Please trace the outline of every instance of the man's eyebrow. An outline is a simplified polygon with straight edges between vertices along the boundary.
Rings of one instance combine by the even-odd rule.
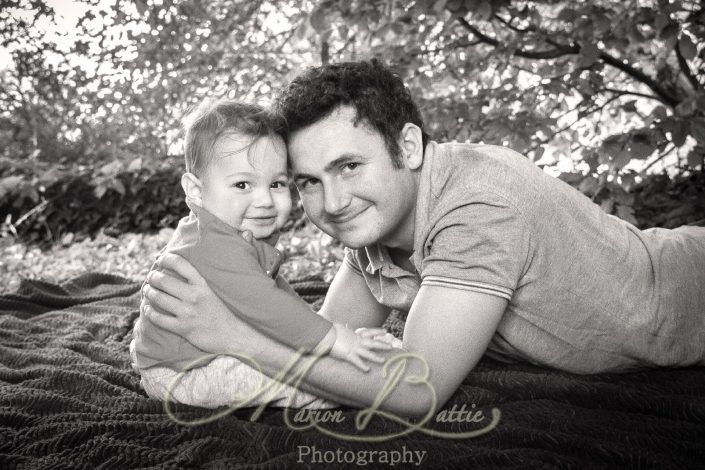
[[[335,168],[346,163],[353,161],[357,161],[363,158],[361,155],[352,153],[347,153],[342,155],[334,160],[328,163],[324,168],[323,172],[329,172]],[[306,178],[313,178],[313,176],[309,174],[305,173],[296,173],[293,179],[298,180]]]
[[[326,165],[324,169],[325,172],[328,172],[337,167],[351,161],[355,161],[360,159],[362,155],[350,153],[346,153],[337,158]]]

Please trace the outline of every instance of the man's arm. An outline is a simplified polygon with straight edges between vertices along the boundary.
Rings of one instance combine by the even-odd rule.
[[[381,326],[389,315],[391,309],[379,303],[371,293],[363,277],[349,266],[347,262],[343,262],[335,276],[332,282],[319,313],[331,322],[346,324],[353,330],[362,327],[368,328]]]
[[[422,286],[407,319],[404,344],[405,349],[420,356],[427,364],[430,371],[429,384],[437,394],[434,402],[427,384],[400,382],[381,405],[380,409],[404,415],[422,415],[444,404],[482,356],[507,305],[507,301],[501,298],[476,292],[436,286]],[[226,307],[210,290],[198,273],[180,257],[164,256],[162,263],[180,274],[188,283],[154,272],[146,296],[152,306],[146,313],[149,319],[163,328],[183,336],[194,344],[217,344],[221,351],[242,354],[255,358],[267,375],[274,376],[290,361],[293,351],[263,335],[228,312]],[[370,372],[364,374],[348,363],[324,356],[312,366],[302,385],[303,389],[333,400],[353,406],[364,407],[370,406],[381,391],[386,380],[382,373],[382,366],[372,363]],[[406,376],[421,373],[422,365],[417,361],[410,361]],[[404,352],[399,349],[382,353],[387,359]]]

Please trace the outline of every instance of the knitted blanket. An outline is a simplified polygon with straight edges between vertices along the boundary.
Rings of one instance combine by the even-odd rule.
[[[657,370],[625,374],[581,376],[524,365],[499,364],[486,357],[468,377],[441,413],[424,422],[400,423],[393,418],[374,415],[361,431],[354,423],[359,411],[347,408],[318,415],[317,425],[327,431],[304,426],[315,421],[313,416],[296,415],[297,410],[267,409],[253,421],[253,409],[240,409],[200,425],[181,425],[169,417],[161,402],[148,398],[139,386],[139,378],[129,365],[128,350],[133,324],[138,315],[138,284],[107,274],[87,274],[62,285],[26,280],[15,294],[0,297],[0,468],[279,468],[459,468],[573,468],[616,467],[702,468],[705,457],[705,368]],[[185,406],[172,406],[173,415],[185,422],[213,416],[214,411]],[[310,301],[320,298],[327,288],[323,283],[293,282],[293,286]],[[499,410],[498,421],[491,425],[493,409]]]

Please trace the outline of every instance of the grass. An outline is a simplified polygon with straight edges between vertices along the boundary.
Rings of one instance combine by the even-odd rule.
[[[10,293],[16,290],[22,278],[41,279],[56,283],[64,281],[89,271],[105,272],[122,276],[137,281],[142,281],[156,257],[173,233],[173,229],[164,229],[158,234],[141,234],[129,233],[114,237],[102,233],[93,238],[75,241],[72,236],[65,236],[62,242],[46,250],[28,246],[11,238],[0,238],[0,293]],[[320,274],[327,282],[331,280],[343,257],[343,249],[329,237],[310,225],[302,229],[282,234],[278,247],[287,257],[279,272],[287,279],[293,279],[313,274]]]

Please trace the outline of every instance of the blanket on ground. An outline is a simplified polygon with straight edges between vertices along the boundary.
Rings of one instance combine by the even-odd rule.
[[[286,426],[283,409],[268,409],[252,422],[252,409],[238,410],[206,424],[187,427],[170,419],[161,402],[148,398],[139,387],[139,378],[129,365],[128,350],[133,324],[138,315],[139,284],[112,275],[87,274],[61,285],[38,281],[24,281],[16,294],[0,296],[0,468],[300,468],[334,468],[365,465],[369,468],[415,467],[421,459],[420,468],[547,468],[628,467],[701,468],[705,458],[705,368],[658,370],[631,373],[581,376],[524,365],[506,365],[484,358],[445,407],[448,413],[436,415],[423,427],[452,435],[486,428],[495,407],[501,414],[497,426],[481,435],[459,439],[416,431],[380,442],[356,442],[311,428],[302,430]],[[343,408],[335,422],[319,422],[319,426],[346,435],[385,437],[409,428],[389,418],[374,416],[363,431],[355,429],[356,410]],[[310,301],[324,296],[326,286],[319,282],[292,282],[293,286]],[[175,405],[172,412],[186,422],[209,416],[215,411]]]

